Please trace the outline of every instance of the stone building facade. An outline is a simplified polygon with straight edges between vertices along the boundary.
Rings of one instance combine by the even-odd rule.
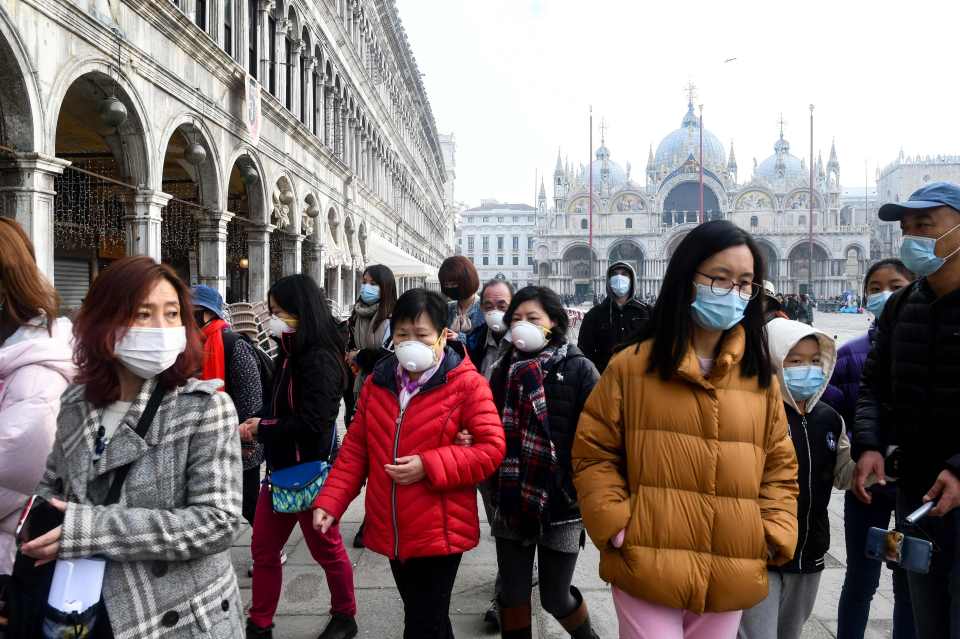
[[[631,263],[637,271],[639,296],[657,295],[669,259],[682,238],[699,222],[699,154],[700,124],[690,103],[678,129],[667,135],[649,155],[643,184],[633,178],[630,162],[623,166],[615,162],[603,139],[589,167],[573,167],[558,154],[553,177],[552,203],[542,187],[538,204],[538,237],[534,259],[538,280],[565,295],[588,300],[594,291],[603,295],[607,265],[617,260]],[[810,171],[805,161],[793,155],[782,128],[771,155],[761,162],[753,161],[753,170],[745,182],[738,179],[739,166],[731,143],[729,156],[720,140],[708,130],[703,131],[704,210],[706,219],[727,219],[752,232],[766,255],[768,278],[779,291],[799,293],[808,291]],[[870,234],[865,212],[841,206],[840,167],[835,148],[831,147],[827,163],[819,158],[814,169],[813,256],[813,294],[819,298],[836,296],[847,290],[857,290],[868,260]],[[589,250],[589,199],[593,199],[593,251]],[[592,174],[593,194],[589,193],[589,170]]]
[[[534,248],[537,234],[536,209],[528,204],[516,204],[502,203],[495,200],[483,200],[480,206],[467,209],[460,214],[461,220],[457,230],[457,252],[470,258],[476,266],[481,283],[496,278],[505,279],[511,282],[518,288],[535,283],[534,272]]]
[[[69,307],[79,303],[96,271],[123,254],[144,254],[172,264],[191,282],[208,284],[235,299],[260,300],[277,277],[302,271],[312,274],[341,308],[353,302],[358,274],[370,262],[399,266],[404,285],[423,283],[454,247],[444,188],[448,175],[436,126],[412,51],[392,0],[182,0],[137,3],[124,0],[4,0],[0,6],[0,74],[5,88],[0,100],[0,214],[18,219],[33,239],[41,269],[52,279]]]

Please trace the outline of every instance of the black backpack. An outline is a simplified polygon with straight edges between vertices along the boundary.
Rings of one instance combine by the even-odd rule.
[[[238,339],[246,342],[252,349],[255,355],[261,383],[262,392],[264,397],[269,393],[272,387],[275,366],[273,359],[246,335],[227,330],[223,334],[225,362],[225,387],[229,395],[230,389],[230,366],[233,352]]]

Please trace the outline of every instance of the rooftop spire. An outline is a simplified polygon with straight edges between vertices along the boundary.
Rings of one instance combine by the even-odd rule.
[[[555,171],[555,176],[562,175],[563,171],[563,166],[561,158],[561,152],[558,146],[558,151],[556,164]]]
[[[828,167],[839,167],[839,164],[835,148],[835,138],[831,143],[831,147],[830,154],[828,162]]]
[[[728,168],[733,169],[737,167],[734,148],[734,143],[731,139],[730,148],[730,152],[728,162]]]

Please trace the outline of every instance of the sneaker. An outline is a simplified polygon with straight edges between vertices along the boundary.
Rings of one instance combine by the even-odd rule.
[[[273,639],[272,630],[274,626],[272,624],[266,628],[262,628],[256,625],[248,618],[246,624],[246,639]]]
[[[492,633],[499,631],[500,627],[498,600],[496,598],[492,600],[490,605],[483,615],[483,621],[486,626],[487,632]]]
[[[354,617],[349,616],[337,613],[333,613],[329,622],[323,631],[318,637],[318,639],[351,639],[358,634],[358,627]]]
[[[357,532],[353,540],[353,547],[357,549],[365,548],[364,544],[363,539],[364,526],[365,522],[363,522]]]
[[[285,565],[288,561],[288,557],[285,551],[281,551],[280,558],[280,562],[281,566]],[[253,565],[251,565],[247,572],[247,576],[251,578],[253,577]]]

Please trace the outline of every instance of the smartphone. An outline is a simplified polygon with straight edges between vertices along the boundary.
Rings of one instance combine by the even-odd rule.
[[[871,527],[868,532],[865,554],[869,558],[880,561],[886,561],[896,564],[909,571],[923,574],[928,573],[932,556],[932,543],[926,540],[906,535],[897,531]]]
[[[16,531],[16,538],[19,545],[37,538],[59,526],[63,523],[64,513],[53,506],[43,497],[34,495],[28,501],[21,514]]]

